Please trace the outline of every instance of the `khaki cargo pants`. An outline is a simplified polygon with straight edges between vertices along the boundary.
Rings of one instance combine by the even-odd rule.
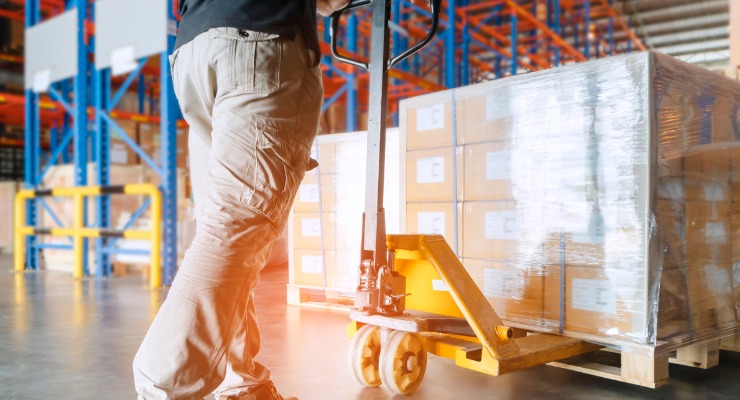
[[[195,205],[196,235],[184,258],[168,295],[146,335],[133,363],[136,390],[142,399],[196,399],[214,392],[216,397],[255,398],[250,393],[269,380],[269,371],[253,359],[261,346],[254,304],[253,289],[269,256],[272,244],[280,235],[296,192],[305,172],[316,164],[310,157],[310,148],[317,132],[323,93],[318,54],[306,48],[301,35],[291,40],[264,33],[217,27],[204,33],[179,48],[171,57],[175,91],[185,118],[189,125],[189,156]]]

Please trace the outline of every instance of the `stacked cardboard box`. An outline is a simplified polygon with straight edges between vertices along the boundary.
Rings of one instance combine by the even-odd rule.
[[[14,208],[15,196],[20,185],[16,182],[6,181],[8,182],[0,182],[0,220],[4,221],[3,225],[5,229],[0,229],[0,252],[4,252],[8,253],[13,251],[14,235]]]
[[[288,226],[289,244],[290,284],[352,290],[357,286],[357,272],[359,267],[364,203],[367,136],[365,132],[323,135],[318,137],[314,146],[312,157],[319,161],[319,167],[307,173],[297,193]],[[398,129],[389,129],[387,134],[384,197],[387,233],[399,233],[399,133]]]
[[[405,155],[406,205],[405,232],[443,233],[485,295],[507,324],[580,337],[599,337],[611,343],[655,344],[662,340],[689,342],[697,337],[719,337],[736,326],[738,267],[733,277],[732,261],[740,259],[731,242],[740,242],[740,218],[735,219],[731,193],[732,153],[740,132],[734,116],[740,105],[740,84],[656,53],[642,53],[568,66],[409,99],[401,104],[401,125]],[[455,224],[419,224],[420,206],[446,205],[450,216],[455,205],[461,208]]]

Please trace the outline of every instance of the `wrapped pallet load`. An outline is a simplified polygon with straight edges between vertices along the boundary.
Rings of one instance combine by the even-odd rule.
[[[657,53],[650,52],[616,57],[537,72],[408,99],[401,103],[401,175],[406,194],[401,200],[401,232],[442,234],[498,314],[510,325],[536,331],[558,333],[615,345],[658,345],[665,342],[685,343],[726,336],[736,329],[740,304],[740,267],[740,230],[740,188],[740,83]]]

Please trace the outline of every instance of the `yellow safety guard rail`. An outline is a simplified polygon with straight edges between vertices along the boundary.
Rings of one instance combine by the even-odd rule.
[[[149,184],[128,184],[117,186],[97,186],[69,187],[19,191],[15,199],[15,250],[14,259],[16,271],[24,271],[25,245],[25,237],[33,235],[69,236],[73,237],[73,249],[74,255],[73,278],[83,278],[83,238],[112,237],[131,239],[151,240],[150,251],[150,287],[154,288],[162,286],[161,252],[162,234],[161,235],[162,204],[161,193],[156,186]],[[83,223],[84,207],[84,198],[111,194],[146,195],[150,197],[152,230],[115,230],[85,227]],[[74,201],[74,214],[72,227],[58,228],[38,228],[26,226],[26,200],[39,197],[72,197]]]

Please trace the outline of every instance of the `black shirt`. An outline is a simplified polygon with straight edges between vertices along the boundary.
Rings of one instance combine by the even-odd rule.
[[[193,39],[200,34],[212,28],[227,27],[281,35],[292,40],[298,32],[303,32],[307,47],[319,52],[319,46],[316,28],[316,0],[179,0],[179,12],[181,16],[175,47],[177,48]]]

